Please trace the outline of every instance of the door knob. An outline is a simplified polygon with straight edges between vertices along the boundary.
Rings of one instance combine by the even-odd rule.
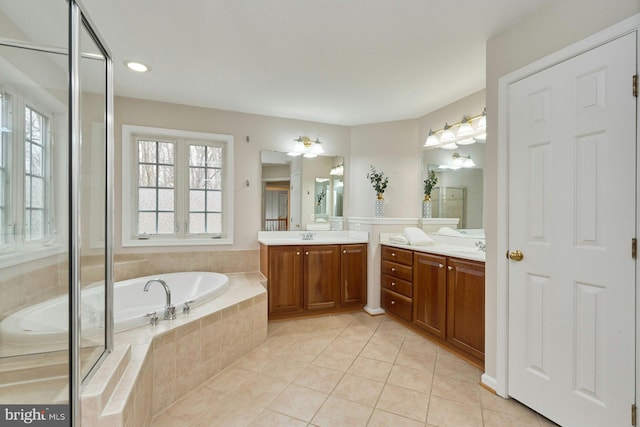
[[[509,251],[508,258],[514,261],[521,261],[524,257],[524,255],[522,251],[518,250],[515,250],[510,252]]]

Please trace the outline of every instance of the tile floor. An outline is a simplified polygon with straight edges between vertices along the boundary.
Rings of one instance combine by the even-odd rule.
[[[288,321],[271,322],[266,342],[157,415],[152,422],[153,427],[242,426],[372,426],[473,427],[524,426],[539,427],[556,425],[517,402],[497,397],[479,385],[480,371],[471,365],[386,316],[372,317],[362,312]]]

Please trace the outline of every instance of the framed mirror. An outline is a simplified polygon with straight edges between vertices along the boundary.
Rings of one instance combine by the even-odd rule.
[[[318,156],[314,158],[293,157],[281,152],[264,150],[261,154],[263,197],[261,231],[327,230],[336,229],[342,224],[344,185],[343,177],[344,171],[342,156]]]
[[[438,148],[423,151],[422,162],[422,180],[426,179],[429,173],[433,170],[436,174],[438,181],[431,194],[433,218],[459,218],[458,229],[483,229],[483,172],[485,145],[481,143],[476,143],[471,145],[461,146],[453,150]],[[470,159],[474,162],[472,167],[469,161],[464,168],[456,159]]]

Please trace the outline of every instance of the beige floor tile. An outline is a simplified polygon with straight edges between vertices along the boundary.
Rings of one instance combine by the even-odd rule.
[[[429,394],[416,391],[388,384],[386,384],[378,401],[376,408],[418,421],[424,423],[427,416],[427,409],[430,401]]]
[[[264,408],[257,406],[245,401],[239,400],[232,396],[227,396],[226,398],[211,406],[208,411],[191,424],[190,427],[218,427],[241,426],[247,426],[262,412]]]
[[[369,342],[362,351],[360,355],[368,358],[382,361],[390,363],[393,363],[395,360],[399,351],[399,348],[379,343],[375,343]]]
[[[268,409],[266,409],[261,413],[254,419],[250,425],[252,427],[303,427],[307,426],[307,423],[297,419],[290,417],[286,415],[275,412]]]
[[[329,395],[300,386],[294,384],[290,384],[268,407],[269,409],[301,420],[309,422],[313,417]]]
[[[343,352],[344,353],[358,355],[366,345],[368,341],[365,339],[355,339],[341,336],[337,338],[326,347],[326,350]]]
[[[488,409],[514,416],[521,421],[526,422],[536,421],[538,418],[538,414],[529,408],[514,399],[505,399],[487,390],[483,389],[480,392],[480,398],[483,409]]]
[[[377,409],[375,409],[371,417],[367,427],[425,427],[424,423],[394,414],[384,411]]]
[[[482,409],[478,406],[470,405],[441,398],[436,396],[432,396],[430,401],[427,422],[441,427],[483,427]]]
[[[151,426],[156,427],[183,427],[188,424],[184,420],[175,418],[171,416],[165,411],[152,419]]]
[[[397,334],[383,333],[376,331],[369,341],[371,343],[375,343],[395,347],[399,350],[404,340],[404,336],[398,335]]]
[[[446,377],[453,377],[479,384],[480,376],[479,370],[467,362],[461,359],[452,357],[444,357],[438,355],[435,366],[434,374]]]
[[[387,321],[381,323],[376,332],[379,333],[397,335],[404,337],[407,335],[408,331],[407,327],[397,322],[393,321]]]
[[[329,394],[335,387],[344,375],[344,373],[340,371],[311,364],[304,369],[293,381],[293,383],[302,386],[318,391]]]
[[[314,346],[301,344],[298,342],[283,352],[278,358],[279,361],[285,360],[288,361],[299,361],[308,364],[317,358],[325,349],[325,345],[319,346]]]
[[[432,382],[431,394],[440,397],[464,403],[480,406],[480,393],[485,391],[480,385],[454,377],[444,377],[440,375],[435,375]]]
[[[331,395],[326,401],[312,420],[312,424],[321,427],[351,427],[366,426],[372,412],[373,408],[358,403],[343,399]]]
[[[170,406],[163,412],[174,418],[182,420],[184,422],[191,422],[207,411],[211,406],[224,399],[226,394],[219,391],[215,391],[205,387],[201,387],[192,391]]]
[[[433,379],[433,375],[427,371],[398,365],[394,365],[390,373],[387,383],[388,384],[394,385],[425,393],[429,393],[431,390]]]
[[[539,427],[538,419],[534,418],[533,420],[520,420],[517,416],[499,412],[488,409],[482,409],[484,427]]]
[[[332,396],[336,396],[342,398],[368,406],[374,407],[379,397],[384,385],[384,383],[371,380],[364,378],[346,374],[332,392]]]
[[[347,372],[349,374],[358,376],[385,383],[394,364],[360,356],[355,360],[350,368]]]
[[[354,323],[348,326],[342,333],[339,337],[362,340],[365,339],[367,340],[373,335],[375,330],[363,324]]]
[[[438,345],[419,335],[413,335],[412,336],[410,332],[405,338],[402,348],[408,350],[420,353],[428,354],[436,356],[438,352]]]
[[[204,383],[204,386],[212,390],[221,392],[226,394],[230,393],[245,383],[249,379],[255,376],[255,372],[250,371],[234,367],[230,367],[222,371],[211,379]]]
[[[261,370],[261,374],[280,380],[287,382],[291,382],[294,378],[308,366],[308,363],[302,361],[294,360],[286,361],[288,360],[278,358],[268,364]]]
[[[258,374],[247,381],[230,395],[262,407],[266,407],[270,403],[287,387],[288,383],[263,375]]]
[[[424,370],[433,373],[435,368],[436,356],[431,354],[418,352],[406,349],[403,345],[396,359],[395,364],[402,366]]]
[[[326,351],[326,350],[316,358],[313,362],[313,364],[341,371],[346,372],[354,361],[356,357],[355,355],[334,351]]]

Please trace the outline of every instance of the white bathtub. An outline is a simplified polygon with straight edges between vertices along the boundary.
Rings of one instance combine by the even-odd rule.
[[[148,324],[150,319],[145,314],[155,311],[162,323],[166,296],[163,286],[159,283],[152,283],[147,293],[143,291],[145,284],[152,279],[159,278],[165,281],[171,290],[171,302],[176,306],[176,315],[181,316],[186,301],[194,301],[188,305],[194,307],[210,300],[223,293],[228,287],[228,276],[213,272],[183,272],[162,274],[131,279],[114,283],[114,316],[115,332]],[[31,345],[62,345],[66,348],[68,337],[68,296],[61,296],[21,309],[0,321],[0,341],[8,344]],[[99,282],[82,290],[82,334],[84,339],[104,332],[104,287]]]

